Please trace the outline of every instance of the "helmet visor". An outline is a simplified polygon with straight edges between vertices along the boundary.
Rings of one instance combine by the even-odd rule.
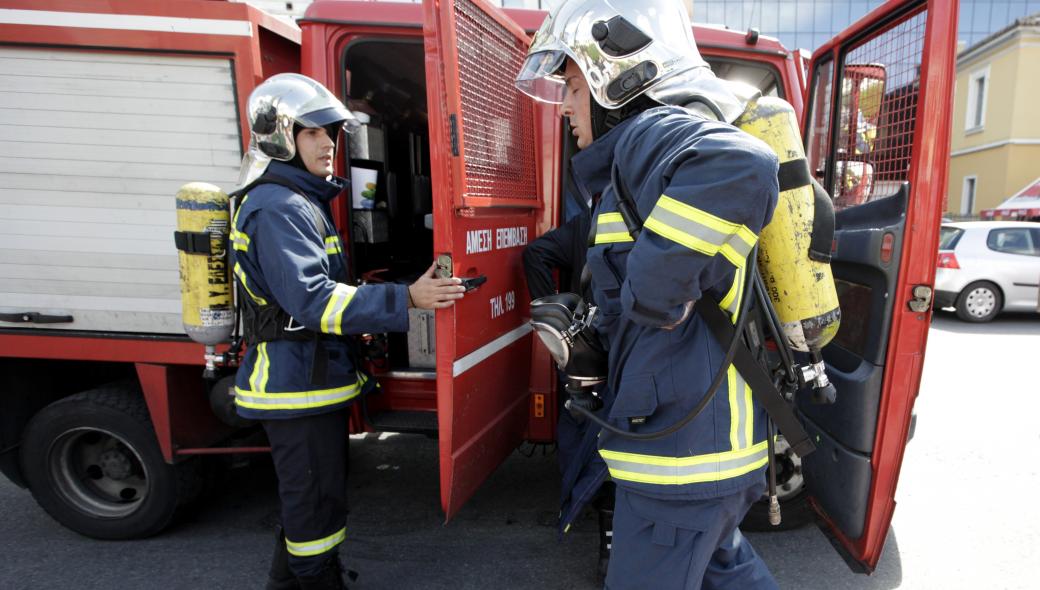
[[[304,114],[297,114],[296,121],[303,126],[315,128],[328,126],[337,123],[342,124],[344,129],[347,133],[351,133],[359,127],[359,122],[351,111],[339,104],[335,104],[328,107]]]
[[[533,53],[527,57],[515,82],[516,88],[538,101],[556,104],[562,103],[565,95],[565,85],[561,70],[567,57],[563,50],[546,50]]]

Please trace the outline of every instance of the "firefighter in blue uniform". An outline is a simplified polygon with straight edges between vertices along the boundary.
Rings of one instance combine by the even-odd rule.
[[[588,194],[603,193],[593,215],[588,255],[599,340],[607,344],[605,381],[599,388],[611,424],[631,433],[658,432],[676,423],[703,399],[726,354],[693,307],[703,297],[727,311],[735,322],[758,233],[770,220],[778,198],[777,158],[767,145],[727,124],[742,110],[741,101],[712,75],[696,49],[684,4],[668,0],[566,0],[551,12],[534,38],[516,86],[539,100],[560,103],[582,150],[571,161],[575,177]],[[738,372],[732,366],[705,410],[675,433],[653,440],[635,440],[605,431],[598,438],[599,451],[616,486],[613,543],[606,583],[607,589],[777,588],[770,572],[737,528],[748,509],[762,495],[767,454],[765,415]],[[622,212],[618,183],[622,183],[644,228],[634,240]]]
[[[232,227],[233,268],[242,302],[244,336],[249,347],[236,376],[235,399],[239,415],[261,421],[269,439],[279,481],[282,521],[267,587],[271,589],[345,588],[337,548],[346,537],[347,406],[365,390],[366,380],[359,372],[344,335],[408,330],[408,307],[438,308],[448,306],[464,292],[457,279],[435,279],[432,267],[414,284],[348,285],[344,249],[330,213],[329,201],[344,190],[346,182],[332,175],[338,132],[356,121],[351,112],[323,86],[300,74],[280,74],[259,85],[249,98],[248,112],[252,135],[237,194],[243,195]]]

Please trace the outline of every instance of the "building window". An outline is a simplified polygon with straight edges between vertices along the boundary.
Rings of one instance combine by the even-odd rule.
[[[977,176],[966,176],[963,181],[963,185],[961,207],[961,215],[971,215],[974,211],[976,196]]]
[[[965,130],[968,133],[982,130],[984,126],[988,90],[989,66],[983,69],[972,73],[969,78]]]

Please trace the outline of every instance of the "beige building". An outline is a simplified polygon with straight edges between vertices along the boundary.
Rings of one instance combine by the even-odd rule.
[[[953,217],[977,216],[982,209],[994,208],[1040,176],[1040,13],[1017,21],[961,52],[957,60],[947,207],[947,214]]]

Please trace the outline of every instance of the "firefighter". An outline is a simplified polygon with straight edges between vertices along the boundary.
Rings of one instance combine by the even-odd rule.
[[[728,124],[743,110],[742,99],[714,77],[697,51],[684,5],[673,0],[565,0],[551,12],[534,38],[516,86],[538,100],[560,103],[581,150],[570,163],[584,194],[603,194],[593,213],[588,260],[598,318],[594,326],[607,344],[606,380],[600,391],[611,424],[627,433],[657,432],[675,424],[704,398],[725,354],[699,314],[693,313],[694,303],[702,298],[736,314],[759,231],[770,221],[778,197],[777,158],[767,145]],[[766,461],[766,416],[739,374],[731,368],[705,411],[678,430],[659,439],[639,440],[604,431],[597,444],[616,486],[613,543],[606,583],[608,589],[777,588],[774,578],[737,527],[751,505],[762,496]],[[635,239],[623,211],[644,223]]]
[[[606,481],[606,466],[595,451],[595,440],[600,430],[588,420],[573,416],[568,411],[560,411],[557,426],[558,456],[561,479],[560,515],[559,524],[561,535],[568,531],[588,502],[596,508],[599,527],[599,555],[601,575],[605,574],[611,545],[614,494],[612,484]],[[532,241],[524,250],[523,261],[530,298],[534,300],[557,293],[552,271],[559,271],[561,284],[570,292],[581,293],[587,300],[591,300],[591,293],[582,285],[581,276],[586,260],[587,239],[590,229],[590,205],[598,200],[598,195],[581,198],[572,179],[570,175],[564,199],[574,213],[564,223]],[[558,384],[558,392],[564,390],[562,377]]]
[[[464,291],[457,278],[435,279],[432,267],[413,284],[348,285],[345,254],[328,203],[345,189],[345,181],[332,175],[339,132],[356,121],[351,112],[322,85],[300,74],[279,74],[258,85],[248,100],[251,145],[243,164],[238,193],[244,196],[234,217],[232,230],[233,266],[243,306],[243,332],[249,348],[236,375],[235,400],[239,415],[261,421],[269,439],[278,480],[282,523],[268,582],[268,589],[344,588],[337,546],[345,539],[348,436],[347,407],[368,385],[352,355],[346,334],[408,330],[408,306],[430,309],[450,306]]]

